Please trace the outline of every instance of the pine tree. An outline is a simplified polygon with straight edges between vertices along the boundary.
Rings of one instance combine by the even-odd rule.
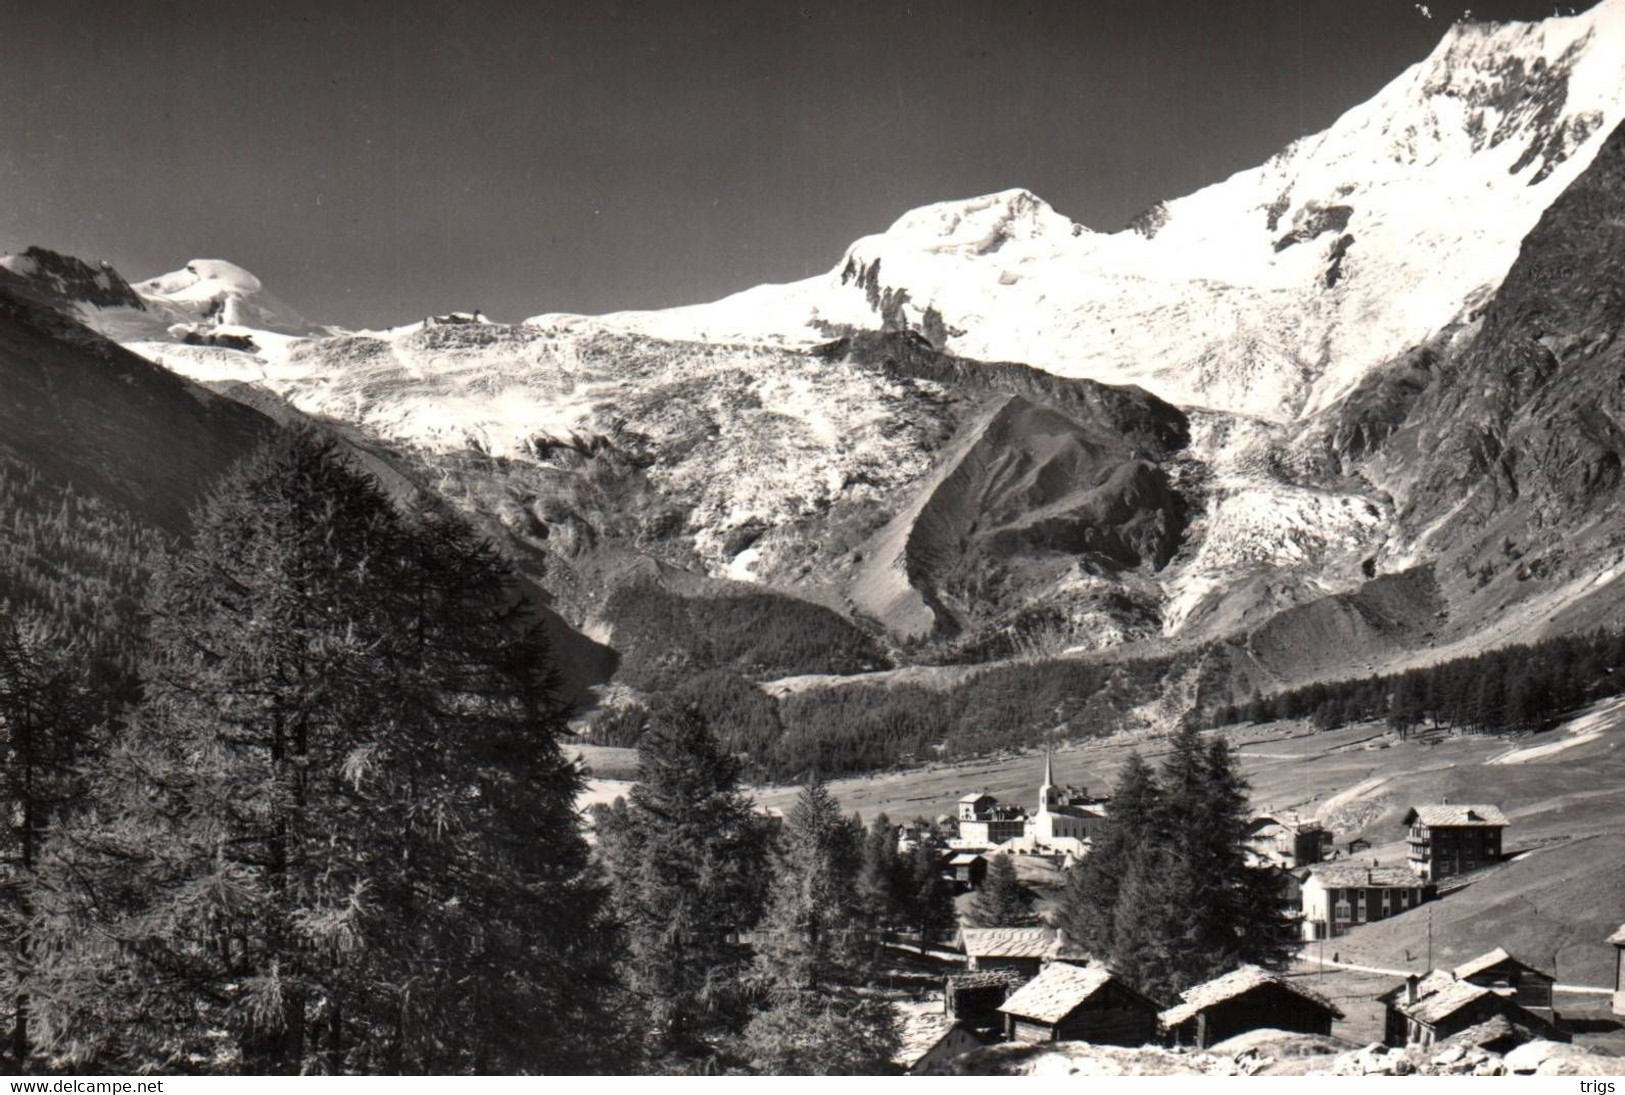
[[[8,1042],[12,1063],[18,1073],[31,1070],[30,1001],[26,990],[33,964],[30,925],[36,901],[42,845],[49,828],[79,803],[85,788],[76,766],[89,757],[92,741],[91,728],[100,714],[79,655],[79,645],[66,639],[62,627],[30,613],[13,613],[10,606],[0,605],[0,819],[0,948],[0,992],[14,1003],[11,1037]]]
[[[967,920],[971,926],[991,928],[1024,926],[1033,923],[1031,894],[1020,885],[1013,861],[1009,855],[994,855],[991,860],[982,888],[972,903]]]
[[[513,576],[488,547],[443,510],[403,519],[373,482],[352,470],[333,444],[309,433],[283,437],[233,470],[194,515],[194,538],[153,584],[153,647],[142,705],[91,774],[102,806],[52,845],[60,896],[37,924],[61,958],[41,988],[52,1004],[48,1037],[61,1061],[133,1070],[289,1073],[309,1071],[522,1072],[591,1067],[564,1033],[596,1017],[611,980],[595,887],[573,807],[581,776],[558,750],[561,713],[551,694],[547,652],[538,630],[519,621]]]
[[[1168,756],[1156,777],[1134,759],[1122,774],[1113,804],[1113,825],[1068,882],[1057,924],[1153,999],[1173,999],[1180,990],[1249,962],[1280,969],[1290,956],[1291,942],[1286,923],[1276,907],[1273,876],[1246,866],[1244,844],[1248,814],[1247,788],[1222,737],[1206,746],[1194,726],[1185,726],[1174,736]]]
[[[614,910],[628,937],[627,981],[652,1034],[650,1051],[656,1055],[706,1056],[716,1035],[735,1030],[743,1020],[741,979],[747,952],[728,941],[728,934],[750,929],[760,917],[768,878],[766,830],[739,789],[739,762],[723,750],[693,707],[658,705],[638,743],[639,778],[626,801],[593,812],[601,853],[612,886]]]
[[[886,815],[882,813],[876,816],[864,836],[857,888],[859,897],[871,927],[889,926],[898,922],[902,914],[904,889],[903,868],[898,852],[896,829]]]
[[[1069,870],[1056,917],[1057,926],[1066,932],[1069,939],[1093,954],[1104,957],[1114,953],[1116,930],[1116,910],[1129,867],[1140,856],[1143,845],[1153,836],[1152,815],[1157,794],[1156,775],[1137,753],[1130,754],[1114,788],[1111,801],[1110,823],[1094,841],[1090,855]]]
[[[863,927],[864,912],[855,888],[859,858],[852,831],[826,785],[815,776],[803,790],[786,824],[785,853],[777,869],[770,909],[762,927],[754,972],[765,1006],[746,1027],[743,1048],[755,1071],[770,1075],[870,1073],[882,1068],[896,1050],[895,1018],[888,1002],[860,993],[873,979],[878,944]]]
[[[910,926],[918,934],[921,953],[955,926],[956,917],[952,893],[941,873],[945,848],[935,832],[928,829],[922,834],[906,857],[908,890],[906,907]]]

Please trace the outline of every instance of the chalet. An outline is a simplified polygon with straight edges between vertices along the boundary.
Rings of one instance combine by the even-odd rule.
[[[964,796],[958,801],[958,821],[973,821],[983,816],[992,808],[997,805],[997,798],[984,791],[971,793]]]
[[[1378,998],[1386,1007],[1384,1039],[1389,1045],[1429,1047],[1487,1022],[1498,1016],[1525,1032],[1527,1037],[1567,1042],[1570,1038],[1547,1019],[1520,1006],[1511,994],[1458,978],[1453,971],[1435,971],[1423,977],[1411,976],[1403,983]]]
[[[1028,979],[1037,976],[1056,938],[1052,929],[1040,926],[1020,928],[964,928],[960,930],[959,943],[967,957],[967,965],[970,971],[1015,970]]]
[[[958,803],[958,837],[961,844],[991,847],[1022,836],[1026,829],[1028,820],[1026,811],[1016,806],[1001,805],[993,796],[983,792],[964,796]]]
[[[1006,1016],[1006,1037],[1011,1041],[1034,1043],[1056,1041],[1085,1041],[1102,1045],[1139,1046],[1155,1040],[1159,1005],[1122,983],[1104,965],[1083,967],[1058,961],[1047,966],[1039,975],[1016,992],[998,1009]]]
[[[1312,868],[1301,884],[1302,914],[1302,937],[1307,941],[1337,937],[1356,925],[1386,918],[1422,904],[1427,893],[1423,882],[1407,869],[1398,867],[1364,866],[1352,863],[1319,864]]]
[[[1251,865],[1293,869],[1321,862],[1332,845],[1331,833],[1319,823],[1279,819],[1270,815],[1260,815],[1249,822],[1245,845],[1248,860]]]
[[[1341,1010],[1318,994],[1279,975],[1256,966],[1248,965],[1182,992],[1182,1002],[1161,1014],[1160,1023],[1174,1045],[1204,1049],[1240,1034],[1259,1029],[1273,1029],[1305,1034],[1330,1035],[1333,1021],[1344,1018]]]
[[[945,1013],[951,1015],[967,1028],[974,1030],[1002,1029],[1005,1019],[998,1009],[1027,979],[1020,971],[1012,969],[996,969],[950,975],[944,980]]]
[[[1554,1020],[1553,999],[1554,976],[1520,961],[1500,947],[1457,967],[1453,973],[1458,980],[1478,985],[1512,998],[1521,1007],[1545,1018]]]
[[[1607,941],[1616,948],[1616,981],[1615,990],[1612,1000],[1612,1010],[1617,1015],[1625,1015],[1625,923]]]
[[[941,1012],[910,1010],[899,1006],[899,1046],[892,1063],[909,1075],[941,1074],[956,1057],[984,1045],[980,1039],[952,1016]]]
[[[985,879],[988,866],[987,861],[982,855],[961,851],[950,855],[945,862],[943,870],[944,878],[962,892],[978,889]]]
[[[1499,807],[1492,805],[1454,805],[1446,803],[1413,807],[1406,814],[1408,857],[1411,869],[1424,881],[1435,882],[1497,863],[1502,856],[1503,832],[1509,823]]]

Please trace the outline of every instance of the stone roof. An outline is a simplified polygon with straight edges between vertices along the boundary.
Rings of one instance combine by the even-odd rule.
[[[1368,867],[1350,863],[1335,864],[1317,864],[1310,868],[1310,874],[1328,888],[1399,888],[1410,889],[1422,886],[1422,881],[1407,867]]]
[[[938,1044],[956,1024],[956,1019],[939,1011],[921,1011],[899,1006],[899,1043],[897,1051],[893,1058],[894,1063],[905,1069],[912,1068]]]
[[[1498,806],[1485,804],[1438,804],[1412,807],[1406,818],[1406,825],[1418,821],[1429,828],[1444,827],[1507,827],[1509,822]]]
[[[968,793],[957,800],[961,803],[974,803],[986,799],[992,799],[993,796],[984,791]]]
[[[1222,976],[1186,990],[1181,994],[1182,1002],[1162,1013],[1161,1020],[1164,1026],[1170,1028],[1180,1025],[1206,1009],[1235,998],[1262,986],[1273,985],[1299,996],[1328,1011],[1337,1019],[1345,1017],[1335,1005],[1317,993],[1274,973],[1254,965],[1245,965]]]
[[[960,933],[962,946],[968,957],[1043,958],[1054,940],[1053,931],[1046,927],[1027,927],[1023,928],[963,928]]]
[[[953,991],[999,986],[1018,987],[1026,981],[1026,977],[1018,970],[1010,969],[982,970],[949,975],[946,980]]]
[[[1605,942],[1619,946],[1625,946],[1625,924],[1620,925],[1622,926]]]
[[[1109,970],[1103,967],[1081,967],[1064,963],[1055,963],[1045,967],[1038,977],[1027,983],[1000,1006],[999,1011],[1044,1023],[1056,1023],[1107,985],[1113,978]]]
[[[1490,989],[1464,981],[1453,980],[1437,989],[1421,995],[1415,1004],[1405,1004],[1402,998],[1395,1006],[1404,1014],[1426,1024],[1434,1025],[1472,1003],[1488,995],[1495,995]]]
[[[1457,967],[1454,972],[1456,978],[1464,980],[1504,962],[1510,962],[1547,980],[1555,981],[1555,977],[1515,958],[1505,950],[1499,947],[1491,951]]]
[[[985,858],[978,854],[970,852],[959,852],[951,857],[949,861],[949,866],[967,866],[978,860]]]

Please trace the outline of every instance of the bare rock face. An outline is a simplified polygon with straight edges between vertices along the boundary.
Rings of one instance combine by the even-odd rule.
[[[80,259],[37,246],[32,246],[19,254],[0,258],[0,265],[25,280],[55,303],[85,305],[99,309],[114,308],[145,309],[142,299],[113,267],[105,262],[94,267]]]
[[[1588,169],[1551,205],[1521,245],[1519,257],[1480,315],[1447,345],[1422,348],[1371,379],[1332,415],[1328,442],[1345,467],[1358,468],[1397,496],[1401,529],[1433,557],[1458,623],[1465,628],[1480,621],[1484,612],[1548,593],[1566,581],[1581,580],[1615,566],[1625,539],[1625,512],[1619,492],[1625,460],[1625,349],[1625,234],[1617,228],[1625,217],[1625,126],[1609,135]],[[1587,595],[1615,598],[1603,582]]]

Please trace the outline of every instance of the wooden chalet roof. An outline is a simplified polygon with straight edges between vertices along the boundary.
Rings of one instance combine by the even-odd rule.
[[[1369,867],[1351,863],[1313,865],[1308,873],[1328,888],[1394,888],[1413,889],[1423,886],[1422,881],[1407,867]]]
[[[984,857],[979,854],[970,852],[960,852],[952,855],[948,862],[950,866],[967,866],[979,860],[984,860]]]
[[[1447,827],[1507,827],[1509,822],[1498,806],[1486,804],[1437,804],[1414,806],[1407,814],[1403,824],[1410,825],[1417,821],[1430,828]]]
[[[1468,980],[1473,976],[1503,963],[1509,962],[1547,981],[1556,981],[1554,976],[1517,959],[1504,949],[1498,948],[1455,968],[1454,974],[1459,980]]]
[[[972,957],[1043,958],[1055,939],[1053,931],[1046,927],[1028,927],[1024,928],[962,928],[960,935],[965,954]]]
[[[1056,1023],[1088,1000],[1113,980],[1111,972],[1103,966],[1083,967],[1062,963],[1055,963],[1045,967],[1039,975],[1020,989],[1002,1004],[998,1010],[1022,1018],[1045,1023]]]
[[[1345,1015],[1334,1004],[1317,993],[1256,965],[1244,965],[1230,973],[1191,988],[1182,993],[1182,1002],[1162,1013],[1161,1020],[1164,1026],[1170,1028],[1180,1025],[1207,1009],[1266,985],[1274,985],[1298,996],[1328,1011],[1336,1018],[1341,1019]]]

